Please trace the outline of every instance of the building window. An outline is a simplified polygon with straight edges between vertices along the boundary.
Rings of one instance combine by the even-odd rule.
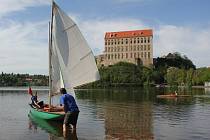
[[[147,54],[145,51],[144,54],[145,59]]]
[[[148,45],[148,50],[150,50],[150,45]]]
[[[143,52],[141,52],[141,58],[143,58]]]
[[[130,53],[130,58],[132,58],[132,53]]]
[[[143,45],[141,45],[141,51],[143,51]]]
[[[146,43],[147,39],[146,41],[146,37],[144,40],[144,43]]]
[[[143,38],[141,38],[141,43],[143,43]]]
[[[110,59],[110,54],[108,54],[108,59]]]
[[[120,54],[118,52],[118,59],[120,59]]]
[[[123,54],[122,52],[121,57],[123,60]]]
[[[126,53],[126,58],[128,58],[128,53]]]
[[[148,52],[148,58],[150,58],[150,52]]]
[[[146,51],[146,45],[144,45],[144,51]]]
[[[123,47],[123,45],[121,51],[125,50],[123,48]]]
[[[136,53],[134,53],[134,58],[136,58]]]
[[[115,54],[115,59],[117,59],[117,54]]]

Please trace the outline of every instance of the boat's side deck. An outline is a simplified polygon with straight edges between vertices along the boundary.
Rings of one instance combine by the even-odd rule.
[[[60,114],[62,115],[66,113],[62,111],[63,112],[50,112],[48,113]]]

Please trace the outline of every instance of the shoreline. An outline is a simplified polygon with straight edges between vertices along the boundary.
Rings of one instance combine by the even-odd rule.
[[[16,86],[14,87],[0,87],[0,91],[28,91],[28,86],[19,86],[21,87]],[[47,86],[32,86],[32,89],[38,91],[48,91],[49,89],[49,87]],[[119,88],[121,87],[111,86],[110,87],[102,88],[86,88],[88,87],[84,88],[75,88],[75,90],[86,90],[95,89],[99,89],[114,88]],[[210,88],[210,86],[193,86],[191,88],[200,89],[204,89],[208,88],[206,89]],[[168,88],[171,86],[166,85],[163,87],[154,87],[157,88]],[[187,86],[178,86],[178,88],[187,88]],[[137,88],[137,86],[130,86],[125,88],[130,88],[134,87]],[[143,85],[142,88],[144,87]]]

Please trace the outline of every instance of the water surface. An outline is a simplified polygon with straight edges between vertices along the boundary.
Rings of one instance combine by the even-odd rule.
[[[93,140],[127,139],[148,140],[201,140],[210,139],[210,124],[210,91],[202,89],[184,90],[185,89],[178,91],[183,94],[188,94],[192,96],[188,98],[162,99],[157,99],[155,95],[167,93],[168,89],[144,88],[111,89],[91,90],[80,90],[76,91],[76,99],[81,112],[79,114],[77,133],[69,133],[66,138],[63,137],[62,128],[62,123],[53,122],[46,122],[42,120],[29,118],[28,115],[30,109],[28,105],[30,98],[25,89],[7,88],[0,88],[0,140],[62,140],[70,139]],[[47,89],[39,88],[38,93],[40,98],[47,102]],[[53,98],[53,103],[58,104],[59,96]]]

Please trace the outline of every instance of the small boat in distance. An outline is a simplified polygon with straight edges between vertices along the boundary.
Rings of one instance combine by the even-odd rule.
[[[78,27],[74,21],[66,14],[61,10],[57,4],[53,0],[52,5],[52,12],[50,25],[49,30],[49,104],[45,104],[43,109],[37,109],[31,106],[30,115],[46,120],[63,120],[65,113],[51,104],[51,99],[53,95],[57,95],[60,91],[60,88],[64,88],[68,91],[66,92],[74,95],[74,88],[81,85],[99,80],[100,78],[94,55],[87,42],[81,33]]]
[[[182,94],[179,95],[175,93],[169,93],[171,94],[158,95],[155,97],[160,98],[179,98],[190,97],[192,96],[184,94],[180,95]]]

